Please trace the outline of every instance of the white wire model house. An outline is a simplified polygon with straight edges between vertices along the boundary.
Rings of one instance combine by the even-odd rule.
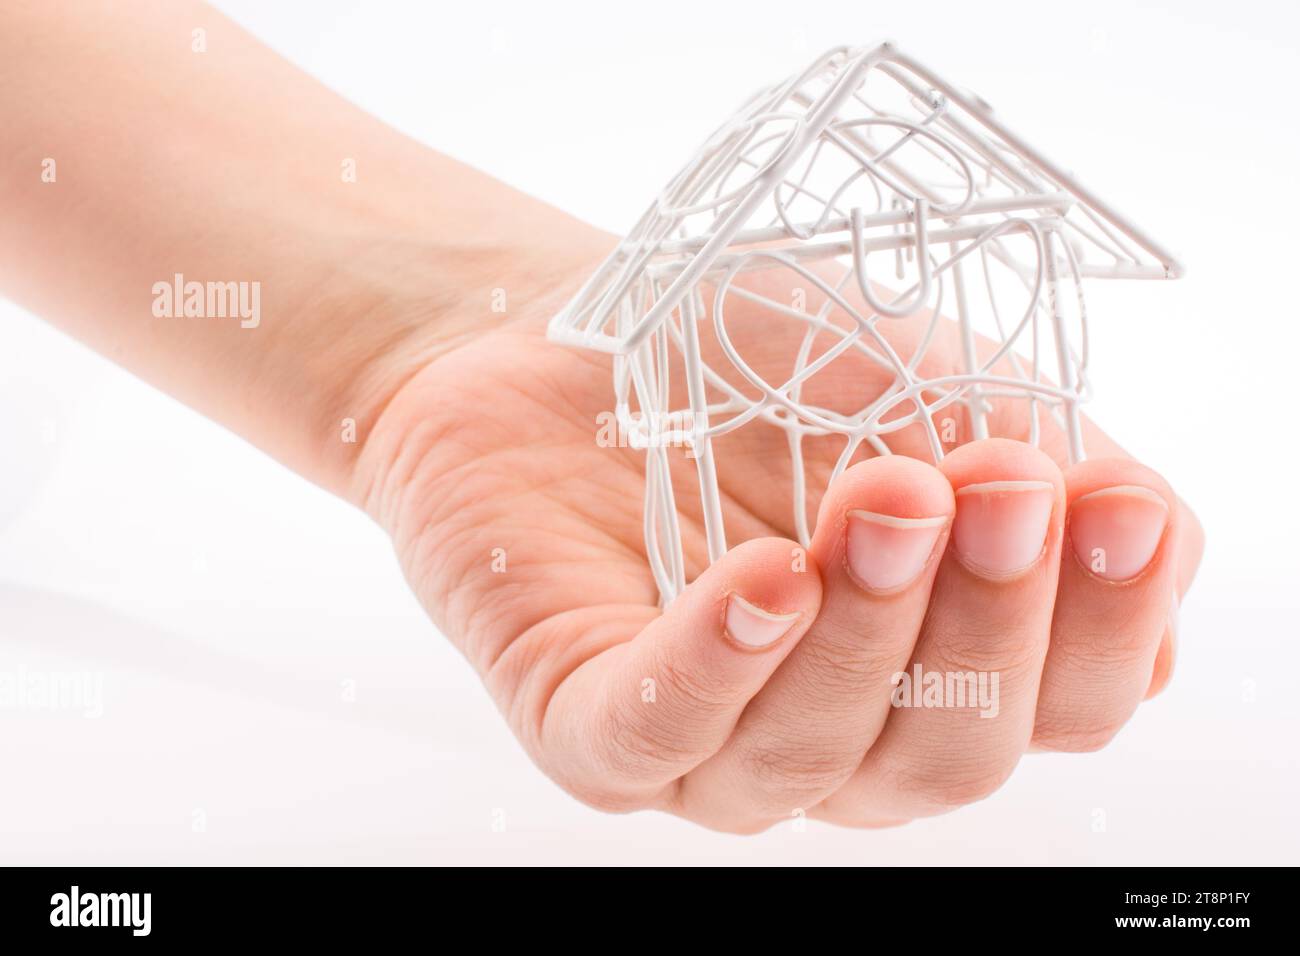
[[[1087,341],[1082,278],[1176,278],[1182,268],[1167,251],[994,119],[986,103],[946,82],[890,44],[829,50],[802,72],[753,96],[669,183],[628,235],[548,327],[552,341],[614,353],[615,412],[620,427],[646,455],[645,542],[650,565],[665,605],[684,588],[686,571],[669,457],[685,447],[695,463],[710,562],[727,550],[715,451],[718,439],[748,424],[780,428],[789,440],[793,526],[803,545],[810,540],[803,442],[811,436],[842,436],[843,444],[831,481],[861,452],[888,454],[891,436],[918,428],[936,462],[955,441],[938,422],[961,420],[961,441],[987,437],[996,404],[1018,402],[1031,443],[1049,426],[1062,432],[1072,461],[1084,458],[1079,405],[1087,396]],[[734,343],[727,314],[798,324],[802,332],[777,383],[757,371]],[[807,382],[852,351],[893,379],[849,410],[807,397]],[[956,321],[962,367],[929,374],[925,360],[938,327]],[[907,350],[896,348],[888,323],[912,323]],[[675,376],[684,378],[686,407],[671,407]],[[764,293],[746,279],[765,272]]]

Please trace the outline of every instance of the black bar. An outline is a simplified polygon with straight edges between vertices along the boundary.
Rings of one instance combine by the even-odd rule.
[[[15,868],[0,870],[0,932],[6,942],[91,944],[155,940],[204,943],[257,941],[325,944],[397,942],[419,932],[434,952],[460,932],[478,933],[456,947],[491,944],[501,934],[533,931],[535,947],[553,934],[576,936],[622,923],[629,937],[694,949],[701,939],[764,941],[765,928],[803,934],[809,945],[831,933],[852,933],[866,947],[884,941],[921,943],[963,938],[982,947],[1034,931],[1053,946],[1078,940],[1168,941],[1180,946],[1200,939],[1221,946],[1295,933],[1294,870],[1217,868],[1063,869],[865,869],[850,873],[743,869],[727,873],[639,871],[593,874],[575,870],[538,879],[536,874],[415,869],[149,868]],[[79,922],[118,922],[116,926],[69,925],[75,885]]]

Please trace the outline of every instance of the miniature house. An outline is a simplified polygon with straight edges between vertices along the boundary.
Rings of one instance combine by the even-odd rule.
[[[1010,408],[1031,443],[1051,428],[1076,462],[1085,456],[1078,407],[1087,394],[1087,338],[1081,283],[1084,278],[1175,278],[1182,271],[1173,256],[993,118],[987,104],[949,84],[887,43],[870,49],[831,49],[802,72],[753,96],[670,182],[628,235],[548,328],[552,341],[614,353],[615,415],[634,444],[646,452],[645,536],[648,559],[665,605],[686,585],[686,572],[669,455],[693,457],[710,562],[728,548],[718,483],[717,444],[742,426],[780,428],[789,440],[793,528],[805,546],[810,538],[804,442],[831,436],[843,443],[830,480],[862,454],[889,454],[905,434],[935,461],[958,442],[989,436],[999,409]],[[816,377],[847,358],[873,369],[871,389],[836,388],[832,401],[816,394]],[[783,363],[749,361],[757,336],[789,344]],[[944,362],[931,361],[940,343],[947,343]]]

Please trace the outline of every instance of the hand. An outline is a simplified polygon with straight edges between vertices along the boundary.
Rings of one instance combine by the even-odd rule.
[[[357,471],[362,502],[391,532],[407,576],[430,614],[480,671],[515,733],[541,768],[577,798],[606,811],[660,808],[718,829],[751,833],[800,813],[846,825],[881,826],[952,809],[985,797],[1005,781],[1026,749],[1091,750],[1102,747],[1171,674],[1175,641],[1171,608],[1190,583],[1202,548],[1199,525],[1163,479],[1088,426],[1089,461],[1066,468],[1061,436],[1048,428],[1038,449],[1023,443],[1028,423],[1010,402],[995,407],[990,439],[958,446],[937,468],[907,455],[924,455],[919,430],[895,433],[889,455],[855,463],[825,493],[808,554],[794,542],[785,434],[757,423],[730,435],[719,447],[719,478],[732,550],[709,568],[695,497],[694,464],[682,455],[674,464],[689,576],[700,577],[662,614],[642,543],[643,456],[635,450],[597,445],[597,417],[613,407],[610,359],[545,342],[544,323],[596,264],[592,259],[554,277],[517,318],[487,317],[399,388],[370,434]],[[738,313],[727,325],[749,363],[777,380],[797,344],[799,328],[764,312]],[[894,676],[970,675],[968,707],[893,706]],[[870,398],[875,366],[844,360],[807,386],[824,405],[846,390]],[[841,447],[828,441],[807,447],[810,496],[824,487]],[[957,368],[958,340],[950,325],[927,354],[927,376]],[[917,327],[904,320],[887,325],[900,350]],[[906,703],[925,702],[920,686],[906,694]]]
[[[1085,750],[1105,743],[1148,691],[1161,688],[1172,664],[1171,595],[1187,589],[1201,549],[1199,527],[1162,481],[1092,429],[1088,463],[1061,471],[1060,436],[1047,430],[1038,450],[1002,439],[957,447],[938,470],[918,461],[918,434],[895,433],[891,455],[855,464],[827,491],[808,555],[794,545],[785,436],[754,424],[720,442],[720,480],[733,550],[706,571],[692,461],[675,462],[690,588],[662,614],[641,541],[642,454],[596,444],[596,415],[612,410],[610,360],[546,343],[543,325],[593,269],[612,241],[548,206],[412,141],[328,91],[202,3],[170,0],[128,19],[112,4],[0,4],[1,107],[14,148],[0,155],[7,203],[0,224],[0,291],[180,400],[215,418],[312,480],[361,502],[391,531],[408,576],[433,618],[477,666],[533,759],[570,792],[606,810],[656,806],[721,829],[756,830],[799,810],[845,824],[882,824],[951,808],[991,792],[1028,746]],[[155,315],[148,292],[177,275],[265,287],[264,314],[252,328],[223,316]],[[927,673],[974,672],[999,679],[995,708],[892,708],[892,676],[916,663]],[[755,369],[778,381],[796,346],[796,325],[738,309],[731,336]],[[861,403],[882,386],[868,363],[832,366],[804,391],[815,404]],[[837,445],[809,441],[806,472],[813,494],[826,486]],[[931,376],[958,366],[951,328],[928,351]],[[1028,433],[1014,406],[995,407],[991,433],[1014,439]],[[201,25],[215,54],[196,59],[184,38]],[[901,320],[886,327],[904,354],[917,328]],[[489,311],[492,287],[508,292],[509,319]],[[363,148],[354,176],[340,175],[340,160]],[[42,156],[73,174],[43,179]],[[341,423],[356,424],[361,443],[339,440]],[[147,148],[165,127],[169,149]]]

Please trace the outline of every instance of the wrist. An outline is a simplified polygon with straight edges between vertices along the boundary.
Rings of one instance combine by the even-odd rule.
[[[385,414],[403,388],[418,374],[473,340],[502,330],[544,337],[547,320],[566,302],[609,250],[612,239],[606,234],[537,203],[547,216],[525,215],[525,230],[517,223],[501,228],[499,238],[449,246],[441,241],[417,239],[391,243],[377,256],[368,256],[357,266],[355,287],[344,299],[343,312],[354,317],[348,338],[334,349],[340,366],[327,397],[322,449],[323,466],[333,477],[330,488],[364,509],[378,469],[387,469],[364,451],[376,430],[404,427],[385,422]],[[457,418],[469,421],[465,409],[449,409]],[[530,240],[539,235],[548,237],[543,245]]]

